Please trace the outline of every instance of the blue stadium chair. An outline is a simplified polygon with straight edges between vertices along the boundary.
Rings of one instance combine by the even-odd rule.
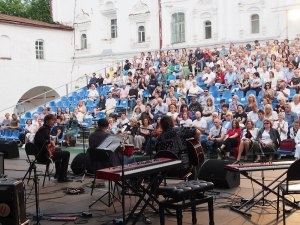
[[[58,101],[56,104],[57,107],[63,107],[63,102],[62,101]]]
[[[244,92],[242,91],[238,91],[233,94],[236,95],[237,95],[239,99],[243,98],[244,96]]]
[[[221,99],[224,99],[226,102],[226,98],[227,100],[232,98],[232,94],[231,91],[226,91],[224,92],[223,93]]]
[[[52,113],[56,113],[57,109],[57,106],[51,106]]]
[[[256,96],[256,91],[254,90],[248,90],[245,97],[246,97],[247,100],[249,98],[247,97],[251,94],[254,94],[252,95]]]
[[[124,100],[120,100],[118,104],[116,106],[116,111],[119,109],[125,109],[127,112],[128,104],[128,100],[126,99],[122,99]]]
[[[4,141],[9,140],[9,139],[12,135],[12,131],[9,129],[8,129],[4,131],[4,133],[0,138],[0,140]]]
[[[19,139],[20,131],[18,130],[13,130],[10,137],[6,137],[8,138],[5,140],[15,141],[19,141]]]
[[[144,99],[145,98],[149,97],[149,90],[144,90],[142,96],[143,101]]]
[[[86,107],[94,107],[94,102],[92,101],[87,101],[86,103]]]
[[[20,125],[26,125],[26,119],[24,118],[20,118]]]
[[[38,115],[39,114],[43,111],[43,107],[41,106],[39,106],[37,110]]]
[[[220,92],[218,91],[214,91],[210,94],[216,99],[217,98],[220,98]]]
[[[92,127],[93,122],[92,118],[85,118],[84,120],[83,118],[83,123],[86,123],[88,128]]]
[[[261,90],[258,95],[258,97],[262,98],[263,91]]]
[[[31,112],[26,112],[24,116],[25,119],[31,119],[32,115],[31,117]]]
[[[56,102],[54,101],[50,101],[49,104],[50,107],[55,106],[56,106]]]
[[[203,82],[201,77],[197,77],[196,79],[198,86],[206,85],[203,83]]]
[[[66,96],[62,96],[61,99],[62,102],[67,102],[68,100]]]
[[[294,89],[290,89],[290,94],[288,98],[290,101],[293,100],[294,95],[296,94],[296,90]]]
[[[174,74],[170,74],[167,79],[166,83],[167,83],[168,86],[171,80],[176,80],[176,75]]]
[[[209,92],[212,93],[220,90],[218,88],[217,86],[210,86],[209,88]]]
[[[72,112],[73,114],[74,110],[74,106],[70,106],[69,108],[71,113]]]
[[[96,114],[95,117],[94,119],[93,117],[93,121],[98,121],[98,120],[106,117],[105,113],[104,112],[100,112]]]

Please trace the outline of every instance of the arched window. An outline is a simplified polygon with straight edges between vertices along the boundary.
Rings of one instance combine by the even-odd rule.
[[[260,23],[259,19],[259,15],[258,14],[254,14],[252,15],[251,16],[251,33],[256,34],[254,33],[259,33],[259,21]]]
[[[212,28],[211,21],[205,21],[204,26],[205,24],[205,39],[211,39],[212,37]]]
[[[1,36],[0,37],[0,58],[5,59],[11,59],[11,47],[10,38],[8,36],[4,35],[3,35]]]
[[[175,13],[172,15],[171,26],[171,34],[172,32],[171,41],[173,43],[178,43],[185,42],[185,17],[184,13]]]
[[[44,59],[44,41],[42,40],[36,40],[35,45],[36,55],[36,59]]]
[[[81,34],[81,49],[87,49],[87,35],[85,34]]]
[[[145,42],[145,27],[143,26],[139,26],[138,29],[138,42],[141,43]]]

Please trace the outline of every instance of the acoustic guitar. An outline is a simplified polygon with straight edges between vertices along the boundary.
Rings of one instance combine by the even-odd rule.
[[[50,158],[52,157],[55,150],[55,146],[57,141],[58,136],[61,134],[61,130],[59,129],[57,129],[57,133],[52,142],[50,142],[50,144],[48,146],[48,153]]]
[[[193,138],[186,140],[187,149],[189,154],[189,160],[191,165],[195,166],[202,165],[204,161],[205,157],[204,156],[204,152],[202,147],[199,141]]]

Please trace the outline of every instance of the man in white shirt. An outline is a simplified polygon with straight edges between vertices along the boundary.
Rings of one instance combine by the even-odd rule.
[[[203,76],[202,75],[202,80],[204,83],[205,84],[208,86],[212,85],[214,82],[216,77],[215,73],[212,72],[210,67],[206,67],[204,68],[205,72]]]
[[[113,112],[114,112],[116,105],[116,100],[112,97],[112,93],[110,91],[108,94],[108,97],[105,104],[105,111],[107,116],[108,116]]]
[[[251,110],[247,115],[247,119],[253,121],[253,123],[257,123],[256,122],[258,119],[258,106],[257,104],[253,104],[252,108],[252,112]]]
[[[193,97],[191,96],[195,96],[195,97],[200,95],[200,94],[204,92],[202,88],[201,88],[197,85],[197,81],[195,80],[193,80],[192,85],[188,90],[189,91],[188,96]]]
[[[94,84],[91,84],[90,89],[88,91],[88,100],[90,100],[94,101],[98,99],[99,98],[99,94],[97,90],[96,89]]]
[[[260,71],[260,76],[263,81],[263,83],[269,82],[270,81],[270,77],[269,72],[267,69],[267,66],[264,65],[262,69],[263,69],[261,73]]]
[[[278,90],[276,92],[277,99],[283,98],[286,102],[287,101],[289,96],[290,96],[290,89],[287,89],[285,84],[284,80],[278,81],[279,85],[278,86]]]
[[[201,117],[201,112],[199,111],[198,110],[195,114],[195,120],[192,122],[191,127],[193,127],[197,129],[202,133],[200,134],[204,134],[207,126],[207,124],[206,120]]]
[[[126,99],[128,98],[129,90],[129,88],[125,85],[127,84],[122,84],[122,88],[120,90],[120,98],[121,100]]]
[[[282,81],[286,81],[286,78],[284,73],[281,69],[281,66],[278,64],[275,65],[274,77],[279,81],[284,80]]]

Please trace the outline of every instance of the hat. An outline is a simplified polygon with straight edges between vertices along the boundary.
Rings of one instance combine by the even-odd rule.
[[[99,119],[97,123],[98,125],[98,127],[104,128],[109,126],[109,123],[107,119],[105,118],[101,118],[103,119]]]

